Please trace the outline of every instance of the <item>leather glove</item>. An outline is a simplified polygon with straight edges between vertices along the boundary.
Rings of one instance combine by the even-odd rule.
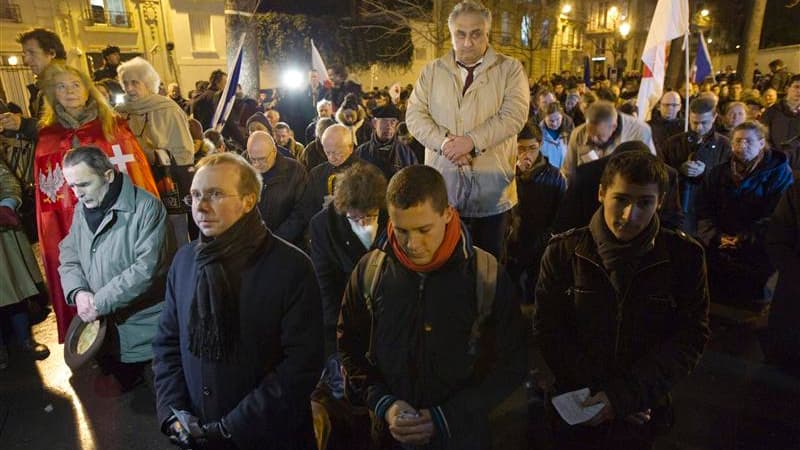
[[[232,437],[225,427],[223,421],[216,421],[204,424],[201,426],[203,434],[200,439],[203,443],[214,442],[219,442],[228,440]]]
[[[17,228],[20,226],[20,221],[19,217],[13,209],[7,206],[0,206],[0,227]]]

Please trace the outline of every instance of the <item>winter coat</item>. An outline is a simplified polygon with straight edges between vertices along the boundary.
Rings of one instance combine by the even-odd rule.
[[[116,106],[117,111],[128,120],[129,127],[139,141],[143,151],[147,156],[151,164],[155,161],[153,152],[157,149],[167,150],[175,159],[178,166],[194,165],[194,145],[189,130],[187,118],[182,109],[173,101],[167,97],[155,94],[134,101],[130,101],[126,96],[126,102]]]
[[[307,221],[303,220],[302,201],[308,182],[308,174],[300,163],[295,160],[277,154],[273,167],[267,173],[262,174],[263,182],[261,196],[258,206],[262,219],[274,234],[294,244],[300,240],[307,225]]]
[[[769,128],[769,141],[772,149],[782,151],[787,155],[789,164],[792,169],[796,174],[800,175],[800,113],[791,111],[784,101],[780,101],[765,111],[760,120]]]
[[[323,364],[323,343],[319,292],[311,263],[303,253],[270,233],[263,246],[240,273],[239,312],[239,353],[243,356],[241,362],[218,362],[199,358],[189,350],[189,323],[197,276],[196,254],[197,240],[184,246],[178,251],[169,272],[164,309],[153,345],[155,356],[153,368],[156,391],[158,421],[162,424],[172,415],[170,407],[188,411],[199,418],[202,423],[224,419],[226,427],[238,449],[294,449],[313,450],[315,446],[309,397],[321,373]]]
[[[612,136],[612,141],[605,150],[596,148],[596,146],[587,140],[587,123],[575,128],[570,137],[566,157],[561,169],[569,183],[577,167],[592,160],[591,152],[595,151],[596,159],[612,154],[620,143],[638,140],[644,142],[650,149],[652,154],[656,154],[652,138],[650,127],[646,124],[629,115],[622,113],[618,113],[617,122],[617,129]]]
[[[668,394],[677,383],[688,376],[699,360],[709,336],[708,319],[709,302],[705,261],[702,247],[684,233],[661,228],[655,239],[655,247],[641,258],[626,293],[616,292],[598,253],[596,244],[588,228],[584,227],[555,236],[546,249],[542,262],[536,293],[537,308],[534,318],[534,336],[547,364],[555,376],[555,386],[558,393],[589,387],[593,393],[605,391],[618,419],[648,409],[659,411],[669,403]],[[663,418],[653,417],[656,422]]]
[[[598,189],[602,175],[610,157],[603,157],[598,160],[589,162],[578,167],[573,178],[569,183],[567,190],[556,215],[553,225],[554,232],[561,233],[573,228],[583,227],[588,225],[594,213],[600,205],[598,198]],[[669,228],[680,228],[684,220],[684,216],[681,210],[678,173],[675,169],[667,166],[669,183],[659,214],[662,226]]]
[[[375,298],[378,305],[373,328],[364,297],[368,288],[362,284],[368,259],[364,256],[356,267],[345,290],[338,330],[338,347],[344,366],[356,393],[376,415],[375,426],[388,435],[383,415],[395,399],[405,400],[416,409],[430,409],[435,416],[436,434],[427,449],[490,449],[489,412],[521,384],[526,370],[526,358],[519,306],[512,293],[512,287],[504,269],[499,267],[492,311],[476,353],[469,352],[471,329],[476,319],[477,311],[475,255],[468,232],[462,228],[462,237],[450,259],[438,270],[424,274],[411,271],[398,261],[387,241],[380,248],[387,253]],[[373,365],[367,359],[371,332]]]
[[[784,194],[773,213],[766,237],[766,249],[773,265],[779,272],[778,280],[770,310],[769,327],[774,338],[774,345],[784,354],[779,358],[782,364],[790,365],[796,373],[800,373],[800,329],[797,325],[800,321],[800,285],[797,281],[797,274],[800,274],[800,183],[794,183]],[[771,356],[768,350],[766,355]]]
[[[38,283],[42,283],[42,276],[29,241],[21,227],[13,228],[0,226],[0,307],[10,305],[39,294]],[[16,177],[7,166],[3,158],[0,158],[0,206],[4,206],[16,211],[22,202],[22,193],[20,184]]]
[[[93,292],[98,316],[109,316],[118,330],[121,362],[149,361],[153,357],[152,344],[163,303],[166,275],[174,250],[174,244],[168,238],[167,213],[160,200],[132,184],[127,175],[117,172],[115,176],[123,176],[123,184],[117,201],[109,209],[96,231],[92,232],[87,224],[82,205],[76,207],[69,233],[60,244],[60,265],[58,270],[64,295],[69,304],[74,304],[74,296],[80,289]]]
[[[305,167],[308,172],[309,172],[317,166],[328,161],[322,145],[319,139],[313,139],[304,149],[298,158],[298,159]]]
[[[308,185],[304,195],[303,204],[304,222],[309,223],[312,217],[330,203],[332,200],[336,184],[336,177],[354,164],[362,162],[354,152],[348,159],[337,167],[335,167],[327,161],[313,168],[310,172]]]
[[[782,152],[767,151],[763,159],[751,174],[744,179],[738,187],[733,180],[730,161],[714,167],[705,179],[698,193],[697,201],[698,237],[708,247],[718,247],[721,234],[739,236],[763,250],[763,241],[770,218],[782,194],[793,182],[791,170],[788,165],[786,156]]]
[[[380,142],[374,132],[369,141],[362,144],[356,149],[356,153],[359,158],[372,164],[379,168],[383,173],[387,180],[391,178],[394,174],[403,168],[411,165],[420,164],[410,147],[402,143],[395,137],[386,142]]]
[[[410,133],[426,147],[425,164],[433,167],[442,173],[447,186],[450,204],[457,206],[462,217],[486,217],[504,213],[516,205],[515,166],[517,155],[516,137],[527,120],[530,98],[526,72],[518,60],[498,53],[490,46],[484,55],[481,65],[474,71],[474,81],[462,96],[463,82],[453,51],[427,64],[421,73],[408,102],[406,121]],[[470,136],[478,153],[469,166],[458,168],[440,152],[446,136]]]
[[[563,125],[559,130],[558,137],[554,139],[549,133],[544,121],[543,121],[538,124],[542,135],[542,141],[540,151],[549,161],[552,166],[558,169],[561,169],[567,152],[567,143],[569,140],[569,133]],[[561,115],[566,118],[566,115]]]
[[[213,119],[219,99],[217,90],[208,89],[198,96],[191,102],[190,109],[191,115],[200,122],[204,130],[208,129],[212,127],[211,123]]]
[[[663,160],[665,156],[663,156],[667,141],[671,137],[684,132],[684,120],[677,118],[674,120],[665,120],[661,118],[660,114],[656,117],[654,113],[653,118],[647,122],[651,129],[653,141],[657,156]]]
[[[509,242],[509,260],[514,260],[515,272],[530,269],[530,275],[536,276],[540,259],[548,242],[552,236],[552,231],[551,227],[560,203],[566,189],[566,182],[558,169],[549,163],[546,157],[542,156],[543,162],[532,169],[532,173],[528,176],[522,176],[518,168],[516,185],[519,203],[514,210],[513,228],[512,237]]]
[[[365,247],[351,228],[348,219],[343,215],[337,213],[332,204],[313,216],[310,224],[311,246],[311,256],[321,293],[323,309],[323,321],[325,340],[325,352],[328,356],[336,351],[336,327],[340,312],[343,293],[352,272],[359,260],[369,249]],[[376,242],[386,227],[387,219],[385,211],[379,214],[378,230],[376,234]]]

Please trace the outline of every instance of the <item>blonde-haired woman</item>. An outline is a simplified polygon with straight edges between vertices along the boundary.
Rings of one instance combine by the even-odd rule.
[[[51,63],[41,74],[45,104],[35,151],[34,173],[38,231],[49,292],[58,323],[59,341],[63,342],[68,326],[75,313],[74,309],[67,305],[59,280],[59,243],[68,234],[77,200],[62,175],[62,159],[71,148],[84,145],[92,145],[102,149],[109,157],[119,171],[127,173],[135,184],[157,196],[158,192],[147,161],[137,141],[123,119],[118,118],[86,73],[61,63]]]

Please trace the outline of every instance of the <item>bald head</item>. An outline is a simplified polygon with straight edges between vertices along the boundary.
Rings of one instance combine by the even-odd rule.
[[[254,168],[263,173],[271,169],[274,164],[276,158],[277,152],[276,144],[270,134],[264,131],[254,131],[247,140],[247,152],[248,158]]]
[[[677,117],[681,109],[681,98],[677,92],[671,91],[664,94],[661,99],[659,105],[659,110],[663,119],[668,120],[675,120]]]
[[[349,158],[353,151],[353,142],[352,131],[346,126],[340,124],[336,124],[327,128],[323,133],[321,141],[325,153],[329,163],[336,167],[342,164]]]

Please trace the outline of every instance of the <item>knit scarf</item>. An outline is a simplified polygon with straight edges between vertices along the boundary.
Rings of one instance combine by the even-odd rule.
[[[95,100],[90,98],[83,109],[79,112],[77,116],[72,116],[61,104],[57,103],[55,105],[55,114],[58,121],[64,128],[71,129],[77,129],[87,123],[96,119],[98,115],[98,109]]]
[[[762,149],[756,157],[751,160],[746,162],[741,160],[734,156],[731,157],[731,168],[732,178],[737,187],[739,186],[743,180],[752,173],[763,159],[766,152]]]
[[[605,268],[608,272],[611,283],[618,293],[624,292],[633,275],[635,270],[643,256],[655,247],[655,238],[660,228],[660,221],[658,215],[654,215],[649,225],[637,236],[630,241],[624,242],[618,240],[608,227],[604,218],[604,207],[601,205],[592,217],[589,226],[590,233],[597,246],[597,251]]]
[[[269,234],[258,213],[258,209],[254,208],[221,235],[213,239],[202,236],[197,246],[196,259],[197,271],[195,293],[190,311],[189,330],[189,349],[196,356],[208,360],[232,362],[237,360],[239,341],[239,273],[255,253],[262,248]]]
[[[430,262],[423,265],[419,265],[413,262],[407,255],[398,241],[394,232],[393,224],[389,221],[387,228],[387,236],[394,252],[401,264],[410,270],[416,272],[424,273],[436,271],[445,264],[451,257],[461,237],[461,232],[460,217],[456,211],[453,211],[453,217],[446,226],[445,235],[443,241]]]

